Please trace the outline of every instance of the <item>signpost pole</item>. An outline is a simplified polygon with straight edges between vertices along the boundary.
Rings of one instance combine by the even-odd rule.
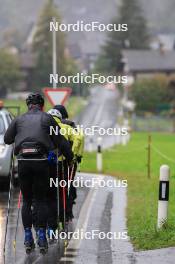
[[[56,32],[55,30],[51,31],[53,32],[52,35],[53,39],[52,37],[53,43],[53,59],[52,57],[53,63],[53,74],[54,76],[55,77],[57,73],[57,56],[56,41]],[[54,78],[53,83],[53,89],[55,89],[57,85],[55,81],[55,78]],[[57,18],[53,17],[53,23],[56,24],[56,19]]]

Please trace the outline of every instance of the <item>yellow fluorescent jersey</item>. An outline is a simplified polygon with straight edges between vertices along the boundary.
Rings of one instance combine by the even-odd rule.
[[[60,131],[63,136],[72,144],[72,153],[73,151],[74,155],[77,155],[78,156],[80,151],[81,145],[81,138],[79,134],[70,126],[66,124],[63,124],[59,118],[58,117],[54,117],[55,120],[60,127],[61,129]]]
[[[82,157],[83,156],[84,148],[84,144],[85,138],[82,130],[78,128],[76,128],[77,133],[78,131],[78,135],[80,142],[80,146],[79,147],[78,154],[77,155]]]

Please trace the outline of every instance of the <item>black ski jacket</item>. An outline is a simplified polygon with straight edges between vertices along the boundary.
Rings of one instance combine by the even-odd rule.
[[[60,128],[52,116],[46,113],[41,111],[37,108],[33,108],[24,114],[19,116],[12,121],[5,134],[4,139],[5,144],[9,145],[15,142],[15,155],[18,155],[20,151],[22,143],[29,142],[34,142],[41,146],[45,151],[46,153],[51,150],[53,150],[58,147],[60,151],[61,151],[68,161],[72,161],[73,155],[69,142],[59,132]],[[53,133],[50,136],[50,126],[58,133]]]

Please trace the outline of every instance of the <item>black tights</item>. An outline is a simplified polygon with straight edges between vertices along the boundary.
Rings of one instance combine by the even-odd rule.
[[[37,227],[42,228],[46,228],[47,224],[47,213],[48,209],[47,204],[47,195],[49,184],[49,170],[48,161],[37,160],[33,161],[29,160],[19,160],[18,164],[18,168],[20,187],[23,196],[22,217],[23,224],[24,228],[31,228],[32,226],[32,212],[31,208],[33,200],[35,200],[36,212],[36,223]]]

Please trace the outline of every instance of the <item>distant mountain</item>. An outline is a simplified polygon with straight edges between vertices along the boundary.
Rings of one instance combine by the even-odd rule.
[[[3,35],[6,30],[15,29],[19,30],[21,42],[26,38],[33,24],[36,23],[37,17],[44,2],[43,0],[0,0],[0,40],[2,44]],[[77,20],[92,21],[98,21],[106,23],[110,21],[113,16],[117,14],[120,0],[72,0],[55,0],[55,2],[59,8],[64,22],[69,23],[76,22]],[[138,0],[141,2],[145,15],[148,20],[148,24],[151,32],[163,32],[168,33],[170,32],[175,33],[175,0],[164,1],[166,0]],[[90,50],[98,53],[99,47],[104,40],[105,34],[96,32],[92,33],[84,33],[71,33],[68,37],[69,42],[78,42],[84,52]]]

